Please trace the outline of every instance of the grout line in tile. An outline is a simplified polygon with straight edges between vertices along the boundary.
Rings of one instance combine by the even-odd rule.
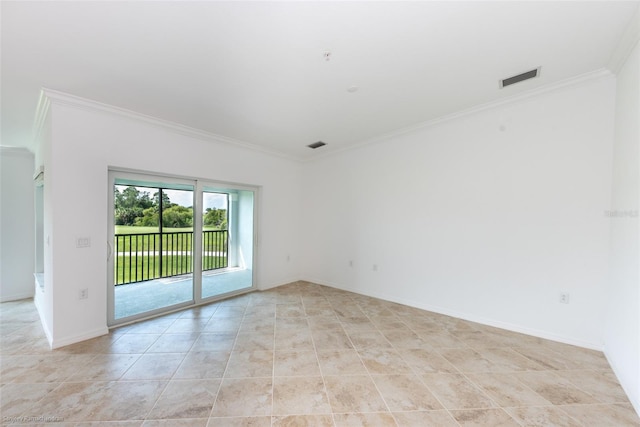
[[[216,395],[209,413],[209,418],[211,418],[220,393],[221,388],[224,383],[225,377],[229,364],[232,352],[238,337],[239,331],[239,327],[235,334],[234,341],[226,361],[224,371],[223,369],[222,375],[220,379],[220,383],[217,390]],[[243,316],[243,322],[244,320],[244,314]],[[209,423],[207,421],[207,426]],[[216,308],[216,312],[218,311]],[[245,312],[246,315],[246,309]]]
[[[631,403],[629,402],[613,402],[611,403],[601,402],[596,395],[582,388],[569,378],[562,377],[556,373],[559,371],[578,371],[582,372],[586,371],[597,372],[603,372],[599,370],[585,369],[569,369],[563,370],[553,371],[556,375],[562,379],[567,381],[574,387],[580,391],[590,396],[599,402],[592,405],[601,404],[620,404]]]
[[[329,398],[328,390],[326,385],[325,376],[323,372],[322,366],[319,359],[317,346],[314,338],[313,337],[313,333],[311,333],[311,339],[314,351],[315,358],[320,374],[323,384],[323,389],[328,405],[331,410],[331,419],[334,426],[336,426],[336,422],[333,407]],[[303,308],[306,314],[306,309],[305,305],[304,300],[302,300]]]

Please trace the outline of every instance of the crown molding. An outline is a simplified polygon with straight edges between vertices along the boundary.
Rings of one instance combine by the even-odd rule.
[[[223,136],[129,110],[47,88],[42,88],[34,123],[34,138],[40,134],[51,104],[67,105],[88,111],[106,113],[148,124],[174,133],[209,142],[216,142],[296,162],[305,163],[312,162],[353,150],[357,150],[373,144],[381,143],[406,134],[423,130],[448,122],[484,111],[519,102],[539,96],[600,79],[615,76],[607,67],[597,70],[500,99],[479,105],[377,136],[347,147],[309,158],[298,157],[267,149],[258,145]]]
[[[270,150],[258,145],[198,129],[123,108],[107,104],[97,101],[46,88],[42,88],[42,94],[52,105],[65,105],[92,112],[98,112],[110,114],[140,122],[174,133],[208,142],[214,142],[223,144],[293,161],[299,161],[299,159],[274,150]]]
[[[418,124],[403,128],[369,139],[342,149],[333,151],[310,159],[303,160],[303,162],[311,162],[336,155],[353,150],[357,150],[375,144],[382,143],[406,134],[423,130],[445,123],[468,116],[507,105],[516,103],[550,93],[562,90],[566,88],[581,85],[592,81],[615,76],[612,72],[606,68],[602,68],[591,72],[583,74],[551,84],[547,85],[494,101],[482,104],[466,109],[426,121]]]
[[[631,20],[625,29],[622,36],[610,58],[607,66],[613,73],[617,74],[624,65],[634,49],[640,41],[640,6],[639,4]]]

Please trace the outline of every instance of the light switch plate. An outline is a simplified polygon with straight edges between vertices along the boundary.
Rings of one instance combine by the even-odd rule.
[[[91,246],[91,238],[89,237],[78,237],[76,240],[76,247],[79,248],[86,248]]]

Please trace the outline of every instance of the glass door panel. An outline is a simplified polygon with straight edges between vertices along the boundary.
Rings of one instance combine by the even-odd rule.
[[[210,298],[239,291],[253,287],[253,220],[254,216],[253,191],[230,189],[222,189],[205,187],[202,193],[202,221],[203,225],[202,240],[202,299]]]
[[[194,186],[177,185],[173,188],[168,188],[170,184],[157,182],[114,178],[113,183],[113,253],[111,306],[109,324],[119,323],[194,302],[193,271],[193,214]]]

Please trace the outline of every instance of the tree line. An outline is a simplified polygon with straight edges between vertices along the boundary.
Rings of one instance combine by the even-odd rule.
[[[139,190],[135,187],[129,185],[121,191],[114,185],[115,225],[158,227],[160,216],[160,191],[155,192],[152,197],[149,192]],[[185,207],[171,202],[169,196],[162,191],[162,222],[164,227],[178,228],[193,227],[193,207]],[[204,214],[203,220],[204,226],[222,230],[227,230],[227,209],[207,208]]]

